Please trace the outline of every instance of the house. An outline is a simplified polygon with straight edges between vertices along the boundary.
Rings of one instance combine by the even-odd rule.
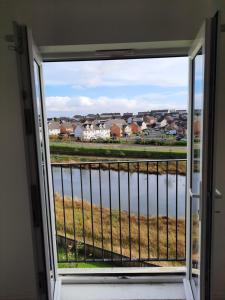
[[[60,126],[59,122],[51,121],[49,122],[48,123],[48,133],[50,136],[53,135],[58,135],[60,132]]]
[[[148,125],[152,126],[155,125],[156,121],[157,121],[155,117],[153,116],[146,116],[144,117],[144,121],[148,127]]]
[[[127,125],[123,125],[123,135],[126,137],[130,136],[132,134],[132,130],[130,125],[129,124]]]
[[[110,128],[110,136],[114,138],[118,138],[122,137],[122,130],[121,126],[118,125],[113,123]]]
[[[80,140],[89,141],[93,140],[100,139],[106,140],[110,138],[110,129],[101,124],[99,124],[99,126],[91,124],[87,124],[83,125],[79,124],[80,125],[77,125],[74,131],[74,137]]]
[[[113,124],[115,124],[120,127],[122,128],[122,126],[127,124],[125,120],[123,119],[110,119],[106,121],[104,122],[106,123],[104,123],[106,127],[110,128]]]
[[[143,119],[145,118],[136,116],[132,118],[132,122],[143,122]]]
[[[60,122],[59,126],[60,130],[60,134],[69,134],[73,132],[74,130],[74,124],[73,126],[71,122],[61,121]]]
[[[151,114],[154,116],[158,115],[163,116],[169,112],[169,110],[167,109],[163,109],[161,110],[151,110]]]
[[[132,115],[131,117],[130,115],[127,120],[127,123],[130,124],[132,123],[133,119]]]
[[[163,128],[165,128],[167,125],[168,124],[166,119],[163,119],[160,123],[160,127]]]
[[[74,129],[74,137],[80,140],[83,138],[83,134],[84,128],[81,124],[77,124],[75,128]]]
[[[143,117],[151,115],[151,112],[147,111],[145,112],[138,112],[137,118],[138,117]]]
[[[141,129],[136,122],[132,122],[130,125],[131,130],[133,134],[136,134],[141,131]]]
[[[120,119],[121,118],[121,114],[119,113],[103,113],[101,114],[100,115],[100,119]]]
[[[129,119],[133,117],[133,113],[127,113],[129,112],[123,114],[123,119],[127,121]]]
[[[138,121],[136,122],[140,129],[142,131],[147,128],[147,124],[143,121]]]

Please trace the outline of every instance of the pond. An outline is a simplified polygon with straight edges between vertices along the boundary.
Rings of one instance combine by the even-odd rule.
[[[111,209],[119,209],[119,199],[120,201],[121,210],[129,212],[129,202],[130,204],[130,212],[133,214],[138,214],[138,202],[139,204],[139,214],[146,216],[149,212],[149,216],[157,215],[157,206],[159,215],[167,215],[167,202],[168,204],[168,216],[175,217],[177,212],[178,218],[185,217],[186,177],[187,176],[170,174],[163,174],[159,175],[151,174],[139,173],[135,172],[131,173],[124,171],[119,172],[111,170],[91,170],[91,176],[88,169],[81,169],[82,179],[81,181],[80,169],[74,168],[72,170],[72,181],[71,178],[71,173],[69,168],[63,168],[61,177],[61,169],[58,167],[52,167],[53,175],[54,193],[59,192],[62,196],[62,178],[63,180],[63,185],[64,195],[71,197],[73,187],[73,193],[74,199],[82,199],[81,183],[83,187],[83,199],[87,201],[91,201],[91,196],[94,205],[100,206],[100,199],[102,199],[102,206],[109,208],[111,203]],[[158,204],[157,201],[157,194],[158,196]]]

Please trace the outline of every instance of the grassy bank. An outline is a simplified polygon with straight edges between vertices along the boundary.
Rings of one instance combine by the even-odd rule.
[[[51,154],[64,155],[87,156],[107,157],[126,158],[134,158],[157,159],[179,159],[186,158],[186,149],[178,149],[175,147],[170,147],[169,150],[167,146],[164,150],[164,148],[144,147],[146,148],[140,147],[133,148],[109,147],[106,148],[102,147],[88,147],[77,145],[74,143],[69,144],[67,143],[51,143],[50,148]]]
[[[134,172],[138,171],[142,173],[157,174],[164,174],[168,172],[170,174],[175,174],[176,172],[180,175],[186,175],[186,161],[177,161],[179,162],[172,161],[168,162],[168,170],[167,167],[167,162],[158,162],[158,170],[156,162],[149,162],[147,165],[146,162],[140,162],[139,165],[131,160],[128,167],[128,164],[129,163],[121,162],[128,159],[120,158],[120,164],[116,163],[109,164],[108,161],[119,160],[116,157],[104,158],[106,157],[97,157],[93,156],[89,157],[89,156],[85,157],[81,156],[65,155],[59,155],[51,154],[51,163],[66,163],[71,164],[73,163],[92,162],[91,167],[93,169],[99,169],[99,166],[102,170],[106,170],[110,169],[116,171],[120,170],[121,171],[128,171],[128,168],[130,172]],[[88,168],[88,165],[81,165],[82,169]],[[99,161],[101,164],[99,165]]]
[[[138,217],[134,214],[131,215],[130,222],[130,231],[131,235],[129,235],[129,230],[128,213],[125,211],[121,211],[121,235],[122,255],[129,256],[129,243],[131,243],[132,252],[131,253],[132,258],[138,258],[139,224],[140,226],[140,235],[141,257],[148,257],[148,237],[149,239],[149,253],[150,257],[157,257],[157,239],[158,237],[159,253],[159,257],[166,257],[167,251],[167,237],[166,233],[167,223],[167,217],[159,215],[158,224],[156,216],[150,216],[149,219],[145,216],[140,216],[140,220],[138,223]],[[111,238],[110,221],[112,224],[112,229],[113,251],[119,254],[120,252],[120,241],[119,210],[112,210],[111,217],[109,208],[102,208],[102,222],[103,226],[101,228],[101,210],[99,206],[93,205],[92,212],[90,203],[85,200],[83,204],[85,225],[84,227],[86,243],[92,244],[94,238],[95,246],[102,247],[102,232],[103,234],[103,249],[111,251]],[[73,212],[75,216],[76,240],[82,243],[83,241],[83,228],[82,205],[81,199],[75,199],[73,203],[71,197],[65,197],[64,206],[65,204],[66,227],[67,237],[73,239],[74,237]],[[168,217],[169,238],[168,242],[169,258],[175,257],[176,253],[176,220],[172,217]],[[185,253],[185,219],[178,219],[177,224],[177,245],[178,257],[184,257]],[[58,193],[55,196],[56,218],[57,234],[64,235],[64,223],[63,204],[62,199]],[[93,218],[94,230],[92,233],[92,220]],[[159,230],[159,235],[157,235],[157,226]],[[72,255],[73,250],[68,248]],[[195,237],[197,232],[192,232]],[[167,265],[167,263],[162,263],[162,265]]]

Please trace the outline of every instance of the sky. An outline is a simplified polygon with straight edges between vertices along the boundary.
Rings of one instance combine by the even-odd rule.
[[[77,114],[85,115],[91,113],[120,112],[120,113],[131,112],[136,113],[140,111],[148,111],[154,109],[187,109],[188,93],[188,57],[176,57],[174,58],[157,58],[137,59],[115,60],[95,61],[63,62],[52,62],[44,63],[44,71],[45,93],[47,116],[52,117],[66,116],[71,117]]]

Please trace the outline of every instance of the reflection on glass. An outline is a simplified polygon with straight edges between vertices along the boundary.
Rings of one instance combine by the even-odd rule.
[[[201,169],[202,135],[203,101],[203,55],[200,53],[196,55],[196,56],[193,62],[194,66],[194,74],[193,88],[194,90],[192,108],[193,108],[192,125],[192,181],[191,179],[192,191],[193,193],[198,195],[200,194],[201,180]],[[191,198],[192,216],[192,281],[198,293],[199,287],[199,272],[200,268],[199,261],[200,239],[199,212],[199,198]]]

